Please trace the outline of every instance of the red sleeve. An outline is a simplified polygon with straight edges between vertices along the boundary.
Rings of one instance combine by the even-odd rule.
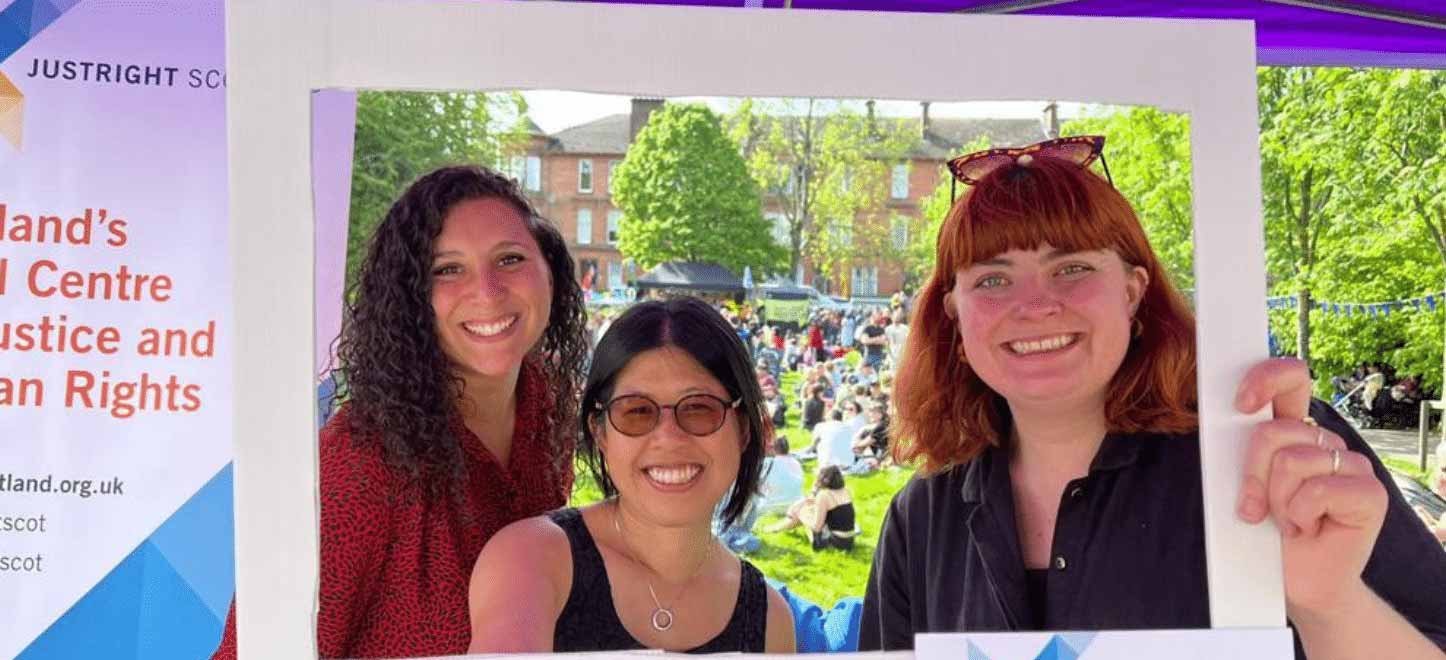
[[[391,536],[391,504],[393,487],[391,474],[374,445],[355,447],[344,415],[339,413],[322,431],[319,458],[320,488],[320,583],[317,628],[319,657],[350,657],[366,615],[380,595],[382,584],[380,567],[384,561]]]
[[[212,656],[212,660],[236,660],[237,655],[236,644],[236,614],[235,601],[233,597],[224,626],[222,638],[218,647]]]
[[[366,608],[375,598],[380,586],[379,569],[389,532],[388,473],[379,456],[353,447],[347,428],[347,415],[339,412],[322,431],[320,445],[320,558],[321,572],[320,607],[317,624],[319,657],[347,657]],[[220,643],[211,660],[237,660],[236,604],[233,597]]]

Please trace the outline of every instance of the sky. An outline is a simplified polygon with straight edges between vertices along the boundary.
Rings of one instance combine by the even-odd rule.
[[[609,115],[629,112],[631,97],[555,90],[522,91],[527,101],[529,117],[545,132],[552,133]],[[1041,116],[1045,101],[1033,102],[996,102],[934,103],[930,106],[930,117],[985,118],[1037,118]],[[920,113],[919,103],[906,101],[880,101],[876,106],[876,112],[883,116],[918,117]],[[719,112],[728,112],[734,100],[721,98],[684,97],[678,101],[703,101]],[[1061,119],[1072,118],[1081,114],[1086,106],[1076,103],[1060,103]],[[862,100],[858,104],[862,109]]]

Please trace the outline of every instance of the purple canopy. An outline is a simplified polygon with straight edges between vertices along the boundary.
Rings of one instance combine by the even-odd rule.
[[[1446,69],[1446,0],[1380,0],[1358,1],[1314,0],[1185,0],[1165,2],[1155,0],[664,0],[604,0],[632,4],[669,4],[772,8],[1011,14],[1124,17],[1244,19],[1256,21],[1259,64],[1267,65],[1300,66],[1362,66]]]

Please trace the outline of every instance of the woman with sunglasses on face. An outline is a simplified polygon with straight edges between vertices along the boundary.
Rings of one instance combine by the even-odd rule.
[[[771,439],[761,394],[746,349],[730,325],[710,306],[694,298],[637,304],[619,317],[598,345],[582,398],[583,421],[579,451],[607,499],[582,509],[565,509],[513,524],[497,534],[478,557],[471,584],[472,652],[541,652],[646,649],[697,652],[791,653],[794,649],[794,628],[788,605],[752,564],[729,553],[712,534],[713,511],[723,498],[724,526],[738,519],[759,485],[764,443]]]
[[[1020,150],[996,150],[951,161],[953,174],[973,188],[953,205],[939,235],[935,269],[918,299],[895,392],[895,456],[922,466],[891,504],[879,538],[865,600],[860,649],[908,649],[919,632],[1200,628],[1209,626],[1198,431],[1194,320],[1188,305],[1167,279],[1126,199],[1086,166],[1099,154],[1104,138],[1068,138]],[[1446,562],[1363,440],[1327,406],[1310,400],[1311,383],[1302,362],[1274,359],[1251,369],[1236,391],[1235,408],[1246,414],[1271,406],[1274,417],[1240,440],[1248,452],[1237,514],[1250,524],[1272,519],[1282,538],[1286,610],[1297,636],[1297,656],[1317,658],[1440,658],[1446,641]]]
[[[320,559],[317,648],[322,658],[407,657],[464,653],[468,647],[467,579],[485,542],[505,524],[563,506],[571,487],[577,394],[586,350],[582,297],[564,240],[506,177],[479,167],[446,167],[419,178],[395,202],[375,232],[357,280],[348,295],[337,353],[346,386],[342,408],[322,428],[319,441]],[[237,642],[234,605],[216,658],[235,658]]]

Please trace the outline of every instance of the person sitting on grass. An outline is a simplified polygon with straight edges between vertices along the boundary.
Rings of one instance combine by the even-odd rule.
[[[854,437],[852,448],[856,456],[860,459],[869,459],[874,461],[875,467],[888,455],[888,444],[889,422],[883,404],[872,400],[866,405],[868,422]]]
[[[816,479],[813,496],[800,500],[790,507],[784,520],[768,528],[767,532],[781,532],[801,525],[806,527],[813,549],[835,548],[845,550],[852,549],[857,533],[856,515],[851,494],[846,487],[843,470],[834,464],[821,469]]]
[[[813,443],[808,451],[818,458],[818,469],[831,465],[847,468],[853,465],[855,458],[852,448],[852,441],[854,430],[843,416],[858,408],[854,401],[845,401],[831,410],[829,421],[818,424],[813,431]]]
[[[812,432],[816,425],[823,421],[827,404],[823,396],[823,386],[814,384],[808,391],[808,396],[803,405],[803,418],[802,425],[805,430]]]

